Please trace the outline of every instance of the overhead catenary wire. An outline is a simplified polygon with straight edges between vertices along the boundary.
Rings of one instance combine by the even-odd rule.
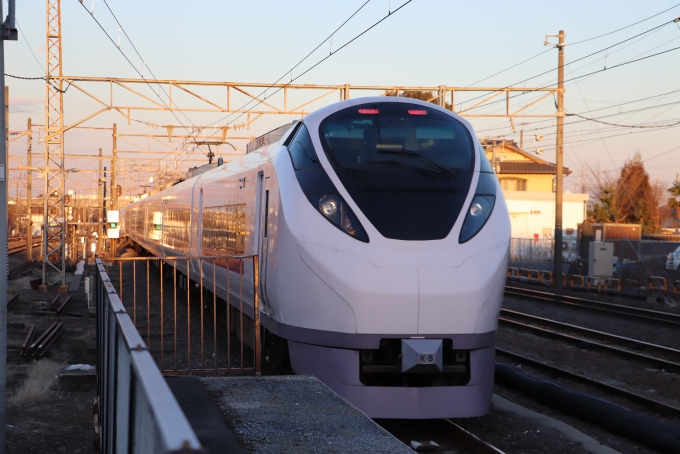
[[[631,40],[666,26],[674,22],[675,18],[666,22],[618,42],[612,45],[608,46],[579,58],[563,65],[563,66],[567,66],[613,48]],[[508,85],[495,91],[501,91],[505,89],[514,87],[518,85],[546,74],[561,68],[559,66],[556,68],[552,68],[530,77]],[[485,96],[487,95],[481,95],[466,100],[459,103],[459,106]],[[541,88],[547,88],[553,84],[549,84]],[[621,65],[622,64],[611,67],[613,68]],[[531,92],[533,90],[527,90],[527,92]],[[469,109],[479,108],[479,106]],[[594,74],[598,72],[594,72],[589,74]],[[568,82],[568,79],[563,82]],[[579,77],[585,77],[585,75]]]
[[[291,84],[296,80],[300,78],[325,61],[333,56],[353,42],[381,23],[386,19],[392,16],[414,0],[407,0],[407,1],[386,15],[338,48],[320,60],[288,82],[277,88],[271,96],[272,96]],[[247,110],[242,112],[234,119],[226,124],[233,124],[233,123],[263,102],[265,100],[257,100],[256,104]],[[207,126],[211,126],[229,118],[233,114],[231,114]],[[208,138],[214,136],[217,132],[213,132]]]
[[[150,83],[132,62],[122,49],[118,46],[113,38],[109,34],[97,19],[92,12],[88,11],[86,6],[81,1],[80,4],[90,16],[97,24],[111,42],[139,76],[144,80],[147,85],[154,93],[180,124],[183,127],[189,132],[192,132],[177,116],[175,112],[170,108],[162,97],[152,88]],[[128,37],[128,39],[139,56],[141,56]],[[158,84],[158,80],[152,75],[154,82]],[[120,24],[114,14],[114,18],[120,27]],[[177,109],[185,116],[181,109]]]
[[[573,46],[610,35],[629,28],[651,19],[671,10],[677,8],[680,4],[677,4],[673,6],[653,15],[641,20],[634,23],[618,29],[604,34],[572,43],[568,44],[569,46]]]
[[[607,71],[630,64],[678,50],[680,46],[673,48],[643,57],[621,63],[613,66],[577,76],[565,80],[564,83],[570,82]],[[523,95],[527,93],[531,93],[535,91],[550,87],[553,83],[535,88],[510,97],[512,99]],[[507,102],[504,100],[500,100],[484,104],[484,105],[473,107],[467,110],[457,112],[459,113],[468,112],[474,109],[485,107],[502,102]],[[504,88],[510,88],[509,86]],[[500,89],[499,91],[504,90]]]
[[[669,95],[676,93],[680,93],[680,89],[675,90],[659,94],[624,102],[603,107],[589,111],[590,112],[594,112],[609,109],[639,102]],[[542,123],[553,121],[553,119],[547,119],[545,120],[538,120],[531,122],[532,125]],[[480,130],[477,130],[477,132],[484,132],[498,129],[498,127],[491,128],[484,129]],[[546,127],[542,128],[537,128],[533,130],[544,129],[548,127]],[[567,123],[569,124],[578,123],[578,122]],[[633,110],[628,112],[634,112]]]
[[[275,82],[265,89],[263,92],[256,96],[256,99],[260,97],[264,94],[274,85],[289,74],[292,74],[292,72],[320,47],[326,42],[330,39],[345,25],[368,4],[372,0],[367,0],[351,15],[325,39],[301,60]],[[106,1],[104,0],[105,5],[112,15],[116,21],[119,26],[119,34],[121,30],[122,32],[128,40],[137,54],[140,59],[144,62],[144,67],[146,67],[157,82],[154,74],[148,67],[144,61],[141,55],[130,38],[127,34],[125,30],[122,26]],[[253,100],[251,100],[238,110],[241,110],[247,106]],[[214,125],[219,122],[225,120],[223,119],[208,125],[210,126]],[[191,131],[189,135],[193,135],[194,133],[198,134],[198,131]],[[255,104],[259,106],[259,103]],[[333,53],[331,51],[331,56]],[[291,76],[291,81],[293,80]],[[163,89],[164,93],[166,91]],[[229,116],[225,117],[228,118]]]
[[[680,6],[680,4],[676,4],[675,6],[671,7],[637,22],[607,33],[568,44],[569,47],[601,38],[618,32],[629,28],[651,19]],[[466,86],[468,88],[491,78],[523,64],[551,51],[554,48],[550,48],[520,62],[486,77]]]

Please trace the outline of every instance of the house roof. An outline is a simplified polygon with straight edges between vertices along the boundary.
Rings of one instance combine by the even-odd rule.
[[[504,152],[513,152],[526,158],[530,161],[518,160],[506,160],[500,162],[500,170],[499,174],[556,174],[556,165],[541,159],[532,154],[521,149],[512,141],[505,140],[505,141],[498,140],[482,139],[481,142],[485,149],[495,143],[495,145],[505,149]],[[568,175],[572,172],[567,168],[563,166],[563,171],[564,175]]]
[[[500,174],[555,174],[556,170],[555,165],[546,163],[547,164],[525,161],[509,161],[507,160],[500,163]],[[568,169],[565,169],[564,173],[569,175]]]

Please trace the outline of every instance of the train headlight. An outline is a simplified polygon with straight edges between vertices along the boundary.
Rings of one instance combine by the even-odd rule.
[[[483,199],[477,200],[478,199],[474,200],[470,207],[469,214],[474,217],[483,215],[485,210],[485,205],[487,205]]]
[[[483,227],[489,218],[493,210],[495,203],[495,196],[497,184],[496,176],[492,173],[480,172],[480,176],[475,194],[465,217],[459,238],[459,243],[465,243],[474,237]]]
[[[298,182],[304,193],[312,205],[326,219],[341,231],[357,240],[368,243],[369,238],[361,223],[347,203],[338,193],[337,189],[320,163],[307,129],[303,123],[299,123],[295,130],[286,140],[284,144],[288,149]]]
[[[360,223],[350,208],[341,196],[337,194],[325,194],[318,199],[318,209],[328,220],[345,233],[353,237],[362,241],[368,241],[367,236]],[[310,202],[314,196],[309,194]]]
[[[336,214],[338,209],[338,201],[332,196],[326,195],[321,198],[319,202],[319,208],[323,214],[330,218]]]

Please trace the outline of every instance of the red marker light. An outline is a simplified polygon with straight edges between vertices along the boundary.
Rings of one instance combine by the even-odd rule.
[[[361,114],[378,114],[380,110],[376,109],[358,109],[358,112]]]
[[[424,110],[415,110],[409,109],[408,112],[411,115],[426,115],[428,111]]]

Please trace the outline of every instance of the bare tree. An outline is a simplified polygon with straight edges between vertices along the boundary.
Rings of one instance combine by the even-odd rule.
[[[618,182],[614,174],[604,171],[600,171],[599,164],[594,166],[586,165],[584,179],[584,186],[583,190],[591,195],[590,207],[588,211],[588,215],[594,218],[597,223],[614,223],[621,222],[622,216],[617,205],[617,190]]]
[[[406,97],[420,100],[432,103],[437,105],[437,96],[432,91],[410,90],[396,91],[389,91],[384,94],[386,96],[393,96]],[[451,103],[445,103],[445,109],[449,110],[453,109]]]

